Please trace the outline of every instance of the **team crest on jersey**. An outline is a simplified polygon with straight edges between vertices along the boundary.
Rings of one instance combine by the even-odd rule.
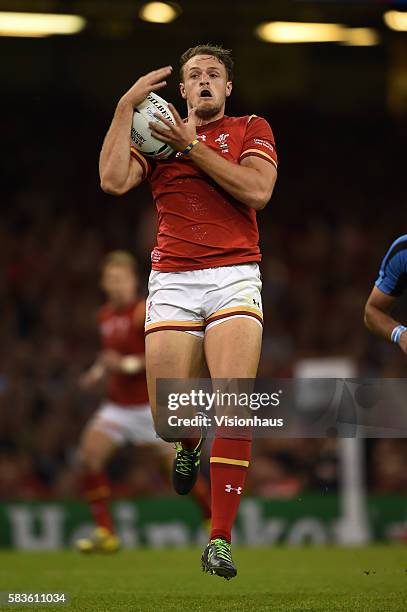
[[[227,138],[231,135],[228,133],[221,133],[218,138],[214,139],[216,140],[214,141],[218,143],[221,150],[226,153],[229,152],[229,143],[226,142]]]

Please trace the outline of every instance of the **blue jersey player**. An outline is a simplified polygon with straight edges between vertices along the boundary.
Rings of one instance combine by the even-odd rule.
[[[390,341],[398,344],[402,351],[407,355],[407,328],[399,322],[392,318],[389,313],[395,301],[407,288],[407,233],[394,241],[383,259],[378,278],[366,304],[364,320],[368,329]]]

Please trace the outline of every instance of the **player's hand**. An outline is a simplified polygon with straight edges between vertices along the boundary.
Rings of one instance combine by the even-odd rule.
[[[406,331],[401,334],[401,335],[398,343],[402,351],[406,354],[407,354],[407,331]]]
[[[105,373],[105,368],[100,363],[96,363],[84,373],[80,377],[78,382],[80,387],[85,390],[89,390],[90,389],[100,382],[103,377]]]
[[[166,78],[172,74],[172,66],[167,66],[148,73],[148,74],[141,76],[127,92],[121,98],[120,103],[129,104],[134,108],[142,102],[147,96],[151,92],[157,91],[162,88],[167,84]]]
[[[150,122],[149,125],[152,135],[161,141],[168,144],[174,149],[178,151],[183,151],[192,141],[196,139],[196,122],[195,109],[191,110],[188,117],[188,121],[184,122],[177,111],[170,102],[169,107],[175,119],[175,125],[169,121],[159,113],[155,113],[155,115],[166,127],[156,122]]]
[[[122,355],[116,351],[111,349],[107,349],[102,351],[99,356],[98,361],[106,370],[111,371],[120,371],[121,369]]]

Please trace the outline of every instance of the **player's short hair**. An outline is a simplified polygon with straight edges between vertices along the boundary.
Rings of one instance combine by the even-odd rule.
[[[133,272],[136,273],[137,271],[137,262],[133,255],[126,251],[120,250],[116,250],[106,254],[103,260],[101,268],[103,272],[107,267],[111,265],[127,267]]]
[[[214,45],[209,43],[204,45],[201,44],[190,48],[181,55],[180,62],[180,78],[182,82],[184,80],[183,69],[185,64],[193,57],[197,55],[210,55],[215,57],[224,64],[227,74],[227,81],[233,81],[233,72],[234,62],[232,56],[232,51],[228,49],[224,49],[221,45]]]

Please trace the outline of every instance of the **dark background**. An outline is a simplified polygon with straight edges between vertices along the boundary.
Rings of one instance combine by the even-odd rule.
[[[142,293],[146,292],[150,250],[154,246],[155,214],[147,186],[118,199],[104,194],[99,187],[98,154],[118,99],[140,75],[169,62],[176,68],[180,53],[194,44],[212,42],[233,49],[236,64],[233,94],[226,114],[257,114],[268,118],[275,134],[279,156],[279,180],[270,205],[258,215],[263,255],[265,333],[260,375],[290,377],[299,358],[345,356],[355,361],[361,376],[405,377],[406,359],[397,348],[371,336],[363,327],[363,307],[378,274],[379,263],[393,240],[406,231],[407,34],[391,32],[383,22],[383,11],[392,3],[376,2],[205,1],[181,1],[181,17],[167,25],[143,23],[137,16],[142,2],[92,0],[71,2],[54,0],[0,0],[0,9],[76,13],[88,18],[88,27],[78,35],[38,39],[0,38],[1,209],[0,234],[0,313],[0,497],[77,495],[74,455],[81,428],[99,402],[100,394],[86,395],[77,388],[78,375],[93,361],[99,344],[93,320],[103,297],[98,289],[100,260],[109,249],[130,249],[140,260]],[[267,496],[292,495],[304,489],[334,490],[338,484],[335,440],[278,441],[259,443],[250,482],[251,492]],[[373,27],[380,33],[380,44],[372,47],[355,47],[338,44],[268,44],[255,39],[254,26],[265,20],[337,22],[356,27]],[[160,492],[169,490],[157,460],[130,448],[120,453],[109,469],[117,494],[157,494],[156,478],[162,478]],[[368,443],[368,483],[372,490],[402,492],[407,488],[405,441],[381,441]],[[184,112],[175,77],[161,94]]]

